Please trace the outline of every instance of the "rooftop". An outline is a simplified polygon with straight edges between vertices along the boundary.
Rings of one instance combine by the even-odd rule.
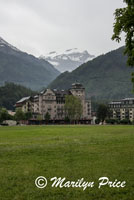
[[[84,89],[83,85],[81,83],[75,82],[74,84],[73,82],[71,89],[81,88]]]
[[[125,101],[129,101],[134,100],[134,98],[125,98],[121,100]]]
[[[30,96],[26,97],[24,97],[15,103],[21,103],[25,101],[30,99]]]
[[[121,101],[113,101],[108,104],[121,104]]]

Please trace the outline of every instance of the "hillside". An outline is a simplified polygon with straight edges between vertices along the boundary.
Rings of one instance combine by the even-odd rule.
[[[5,85],[0,87],[0,107],[4,107],[8,109],[9,110],[13,110],[14,108],[15,103],[23,97],[30,96],[35,94],[37,93],[33,91],[22,86],[14,84],[15,83],[6,83]]]
[[[72,48],[74,49],[69,49],[62,53],[58,53],[54,51],[49,53],[49,54],[45,56],[42,56],[40,57],[46,60],[54,66],[55,66],[55,68],[61,72],[70,71],[71,71],[75,69],[84,63],[88,61],[93,59],[96,56],[94,56],[90,54],[89,54],[87,50],[83,51],[78,50],[77,48]]]
[[[43,59],[40,59],[26,53],[19,50],[15,47],[11,45],[7,42],[1,38],[0,39],[0,85],[3,85],[5,81],[12,82],[23,85],[29,88],[36,90],[41,89],[41,88],[46,86],[60,74],[60,72],[56,69],[49,63]]]
[[[127,59],[123,54],[123,47],[116,50],[110,52],[104,55],[102,55],[82,65],[75,70],[70,73],[68,72],[63,73],[54,80],[49,86],[51,88],[66,89],[70,87],[73,82],[77,81],[81,83],[85,86],[87,94],[87,96],[89,96],[93,97],[98,100],[102,100],[119,99],[121,98],[133,96],[132,93],[131,73],[134,69],[130,69],[132,68],[126,66],[126,59]]]

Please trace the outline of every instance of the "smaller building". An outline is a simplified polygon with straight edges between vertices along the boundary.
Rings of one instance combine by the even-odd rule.
[[[122,120],[127,119],[131,121],[131,122],[134,121],[134,98],[124,98],[126,99],[122,99],[119,101],[113,101],[109,103],[109,107],[111,112],[111,118],[116,119]]]
[[[23,112],[32,112],[33,110],[34,105],[33,102],[34,101],[33,97],[27,96],[29,97],[24,97],[18,101],[17,101],[15,106],[16,108],[20,108]]]
[[[12,116],[16,115],[14,114],[16,113],[10,110],[8,110],[8,114]]]

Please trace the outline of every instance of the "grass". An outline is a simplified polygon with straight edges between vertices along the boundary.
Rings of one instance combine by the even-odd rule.
[[[26,126],[22,127],[0,127],[0,200],[133,200],[134,198],[134,126]],[[84,191],[80,188],[52,188],[49,179],[56,176],[64,178],[65,176],[67,180],[77,181],[79,179],[83,178],[87,181],[94,181],[96,186],[92,188],[88,188]],[[126,188],[109,188],[108,186],[104,186],[100,189],[98,189],[98,179],[104,176],[108,177],[112,182],[116,179],[122,181],[126,181]],[[45,189],[40,189],[35,186],[34,181],[39,176],[45,176],[48,180],[48,185]]]

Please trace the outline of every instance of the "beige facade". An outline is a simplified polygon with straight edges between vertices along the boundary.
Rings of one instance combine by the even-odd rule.
[[[123,99],[119,101],[114,101],[110,103],[109,102],[109,107],[111,111],[111,118],[116,119],[122,120],[127,119],[131,120],[129,121],[134,121],[134,98],[127,98]]]
[[[46,119],[45,118],[46,113],[49,113],[51,118],[51,120],[64,120],[65,118],[65,112],[64,108],[65,102],[65,97],[66,95],[70,95],[77,96],[81,101],[83,109],[83,113],[82,114],[81,119],[90,120],[91,118],[91,100],[87,100],[86,97],[85,92],[85,88],[79,83],[74,83],[70,89],[68,90],[47,89],[43,91],[37,95],[33,97],[27,97],[27,99],[25,98],[22,99],[16,103],[16,107],[21,107],[24,112],[30,111],[32,112],[35,119],[38,117],[36,116],[41,116],[42,119]]]
[[[34,106],[33,102],[33,98],[29,96],[30,97],[24,97],[20,100],[17,102],[16,103],[16,108],[21,108],[22,111],[25,112],[33,111]]]

